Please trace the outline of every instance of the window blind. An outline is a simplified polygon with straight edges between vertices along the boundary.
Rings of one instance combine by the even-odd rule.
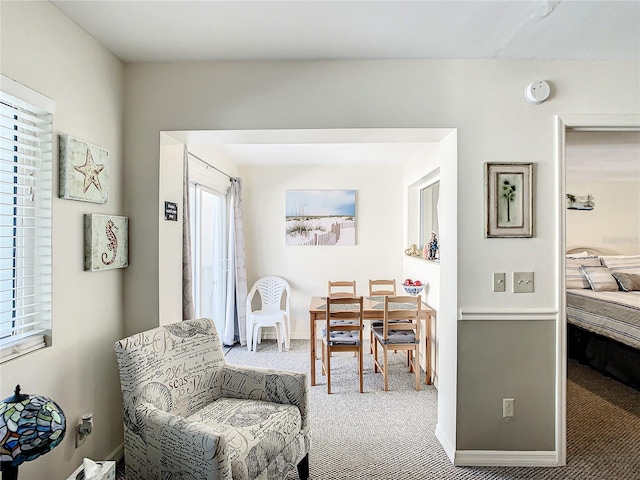
[[[25,96],[38,99],[39,94],[2,76],[0,96],[0,363],[45,346],[45,336],[51,330],[51,292],[52,288],[51,235],[52,178],[52,112],[16,96],[13,91],[25,91]]]

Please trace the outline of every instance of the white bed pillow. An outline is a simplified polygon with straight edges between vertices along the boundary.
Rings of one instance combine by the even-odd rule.
[[[599,257],[602,264],[603,265],[611,269],[612,272],[626,273],[640,275],[640,255],[607,255]]]
[[[596,256],[592,256],[588,257],[580,257],[576,258],[566,257],[566,288],[571,289],[589,289],[591,286],[581,270],[581,266],[601,266],[600,259]]]
[[[619,291],[617,280],[612,275],[612,273],[610,269],[604,266],[582,266],[581,269],[591,287],[592,290],[597,291]]]

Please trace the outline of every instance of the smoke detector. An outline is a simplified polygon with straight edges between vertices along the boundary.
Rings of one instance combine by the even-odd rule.
[[[547,100],[550,94],[550,87],[548,83],[542,80],[532,82],[526,86],[525,91],[525,98],[529,103],[534,104],[538,104],[542,103]]]

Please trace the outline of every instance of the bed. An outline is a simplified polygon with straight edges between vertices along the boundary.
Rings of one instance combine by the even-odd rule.
[[[585,252],[579,256],[567,255],[567,282],[566,300],[568,353],[570,357],[626,384],[640,391],[640,288],[634,283],[619,283],[617,278],[640,280],[640,256],[593,255],[593,252]]]

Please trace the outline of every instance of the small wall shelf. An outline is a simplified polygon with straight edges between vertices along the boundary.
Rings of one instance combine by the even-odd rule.
[[[426,259],[421,257],[410,255],[406,255],[405,253],[405,257],[411,258],[417,260],[433,264],[437,264],[438,265],[440,264],[440,260],[439,259],[435,260]]]

